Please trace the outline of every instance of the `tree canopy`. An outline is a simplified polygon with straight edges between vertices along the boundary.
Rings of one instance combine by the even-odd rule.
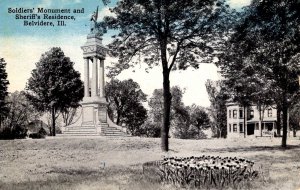
[[[135,82],[131,79],[120,81],[116,79],[112,79],[109,83],[106,84],[105,90],[106,94],[106,98],[109,104],[108,107],[108,113],[111,119],[118,125],[125,125],[130,132],[134,135],[140,135],[140,126],[143,124],[147,117],[147,111],[144,107],[142,103],[146,101],[146,96],[140,88],[139,84]]]
[[[230,95],[230,89],[225,85],[224,81],[217,81],[207,80],[205,84],[206,88],[211,104],[212,105],[208,108],[210,117],[211,117],[212,131],[216,137],[223,137],[225,138],[227,135],[227,113],[226,104],[229,99]]]
[[[213,50],[219,48],[223,38],[222,33],[230,24],[228,14],[230,11],[229,6],[225,4],[223,0],[205,0],[201,1],[185,0],[138,0],[134,1],[130,0],[120,0],[112,11],[116,16],[104,18],[105,24],[111,29],[118,30],[118,34],[114,36],[114,40],[109,46],[111,55],[118,57],[118,62],[113,65],[111,72],[112,75],[117,74],[141,61],[146,64],[151,68],[160,64],[163,70],[163,95],[164,99],[163,124],[161,129],[162,146],[162,150],[168,151],[169,147],[168,139],[170,122],[171,98],[169,74],[172,70],[183,69],[190,67],[198,68],[200,62],[211,62],[213,57]]]
[[[292,101],[299,93],[298,75],[300,74],[299,56],[300,48],[299,44],[300,40],[299,22],[300,16],[300,5],[298,0],[285,1],[283,0],[254,0],[249,7],[245,9],[244,17],[234,30],[234,33],[228,42],[227,46],[227,50],[220,58],[221,68],[227,78],[230,74],[230,70],[237,73],[235,79],[248,80],[247,84],[253,87],[263,84],[262,88],[251,88],[252,92],[247,88],[247,93],[250,93],[250,97],[254,93],[258,93],[256,97],[263,96],[259,92],[270,95],[274,99],[276,104],[282,109],[283,115],[283,131],[282,146],[286,148],[287,128],[287,113]],[[262,79],[263,83],[259,83]]]
[[[52,135],[55,135],[55,121],[59,112],[62,112],[71,107],[75,108],[79,106],[79,102],[83,97],[83,84],[80,78],[80,73],[74,70],[74,63],[70,61],[70,58],[66,57],[61,49],[62,48],[54,47],[42,55],[40,59],[36,64],[36,68],[32,71],[31,76],[28,81],[26,87],[27,93],[27,97],[31,102],[39,111],[46,112],[50,112],[52,116]]]
[[[163,89],[154,89],[153,93],[148,103],[148,104],[150,108],[149,112],[149,116],[153,122],[160,123],[161,126],[163,119],[163,107],[164,103],[163,94]],[[171,109],[170,120],[172,121],[175,117],[175,112],[176,108],[183,107],[184,105],[182,101],[183,93],[184,95],[184,90],[182,89],[178,86],[175,86],[171,87],[172,100],[171,105]]]

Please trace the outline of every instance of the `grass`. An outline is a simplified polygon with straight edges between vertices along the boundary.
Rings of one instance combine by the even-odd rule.
[[[289,147],[283,150],[280,146],[281,139],[253,139],[231,140],[218,139],[206,140],[188,140],[170,139],[170,144],[171,150],[167,154],[160,151],[160,139],[144,138],[120,138],[116,139],[104,138],[69,138],[17,140],[12,140],[0,141],[0,189],[75,189],[128,190],[155,189],[170,190],[183,188],[166,184],[162,184],[156,181],[150,181],[142,174],[142,163],[162,159],[164,155],[173,156],[191,156],[206,155],[240,157],[246,158],[254,161],[257,168],[259,169],[261,177],[257,180],[250,184],[246,184],[236,189],[280,189],[295,190],[300,189],[300,140],[295,138],[288,140]]]

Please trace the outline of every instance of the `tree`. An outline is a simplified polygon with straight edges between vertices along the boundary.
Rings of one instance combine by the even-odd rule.
[[[7,79],[7,75],[5,67],[6,67],[6,63],[4,59],[2,58],[0,58],[0,129],[4,118],[7,115],[8,111],[7,106],[5,100],[8,94],[7,90],[9,83],[9,81]]]
[[[66,126],[70,125],[76,122],[75,120],[74,122],[74,117],[75,119],[78,113],[78,109],[75,107],[70,107],[65,109],[61,112],[61,113],[63,121],[65,125]]]
[[[132,106],[127,107],[124,111],[122,122],[125,123],[125,124],[132,135],[139,136],[143,134],[142,127],[141,129],[142,124],[146,121],[147,117],[147,111],[144,107],[140,102],[134,102],[130,105]]]
[[[141,127],[140,130],[140,136],[153,137],[155,138],[160,137],[160,131],[161,127],[160,127],[159,123],[155,123],[151,121],[150,120],[148,117],[147,119]]]
[[[176,138],[187,139],[198,139],[205,138],[205,136],[203,132],[203,130],[209,128],[210,126],[210,122],[209,117],[204,108],[201,107],[194,104],[190,106],[186,106],[182,105],[174,107],[174,117],[172,121],[171,119],[171,127],[174,128],[173,133],[174,131],[174,135]]]
[[[52,119],[52,126],[51,135],[55,136],[55,122],[60,112],[66,111],[69,108],[75,108],[79,106],[79,102],[83,97],[83,84],[80,78],[80,72],[75,71],[73,67],[74,63],[70,61],[70,58],[66,57],[61,49],[62,48],[54,47],[42,55],[40,59],[36,64],[36,68],[33,70],[26,86],[27,92],[27,97],[30,102],[34,105],[37,110],[44,112],[50,112]]]
[[[174,118],[175,119],[171,120],[172,126],[174,129],[174,135],[176,138],[187,139],[194,138],[195,134],[195,132],[193,131],[191,131],[191,119],[189,107],[183,106],[178,106],[174,107]]]
[[[146,102],[146,96],[140,88],[139,84],[135,82],[131,79],[120,81],[116,79],[112,79],[106,86],[105,89],[107,102],[109,103],[108,107],[110,118],[118,125],[125,125],[133,135],[139,135],[140,131],[139,130],[140,126],[143,124],[147,117],[147,111],[141,103]]]
[[[225,138],[227,135],[227,114],[226,103],[229,98],[229,93],[223,81],[215,81],[207,80],[205,84],[206,85],[206,89],[211,103],[209,110],[209,114],[212,120],[211,122],[212,126],[212,130],[215,136]]]
[[[8,138],[24,138],[26,135],[26,125],[35,120],[40,116],[40,113],[36,111],[29,101],[27,101],[26,96],[24,91],[20,92],[16,91],[13,93],[9,94],[9,95],[6,100],[7,103],[8,113],[6,117],[3,122],[5,128],[8,136]]]
[[[297,131],[300,130],[300,103],[299,98],[297,101],[299,102],[295,102],[291,107],[289,111],[289,122],[290,128],[293,132],[293,136],[296,137]]]
[[[153,94],[148,103],[148,104],[150,108],[149,113],[149,117],[151,117],[153,122],[160,123],[158,124],[162,125],[163,119],[163,114],[162,116],[163,110],[164,101],[163,94],[163,89],[155,89],[153,92]],[[172,124],[172,120],[176,118],[175,114],[176,110],[175,109],[177,108],[184,107],[184,105],[182,101],[182,97],[184,93],[184,89],[183,91],[179,86],[173,86],[171,89],[172,100],[171,105],[170,121]]]
[[[210,121],[209,116],[204,108],[200,107],[201,106],[196,106],[194,103],[190,108],[190,115],[191,125],[195,127],[197,130],[198,134],[198,138],[201,138],[201,131],[204,129],[208,129],[210,126]]]
[[[272,94],[276,104],[281,110],[283,114],[283,126],[282,147],[286,147],[287,135],[287,127],[288,111],[295,96],[299,95],[299,91],[298,76],[300,72],[299,64],[300,48],[299,44],[300,40],[299,22],[300,16],[300,5],[298,0],[285,1],[283,0],[254,0],[246,10],[244,19],[238,24],[234,33],[227,46],[229,51],[225,53],[221,59],[222,64],[229,69],[228,65],[235,65],[236,70],[241,70],[241,68],[253,68],[255,76],[258,78],[263,77],[269,84],[269,88],[273,90]],[[240,67],[237,66],[240,61]],[[247,74],[245,71],[243,74]]]
[[[188,139],[191,138],[196,138],[199,136],[202,125],[200,128],[201,124],[197,123],[198,112],[201,108],[195,105],[190,106],[185,106],[182,101],[182,97],[184,93],[184,90],[177,86],[173,86],[171,89],[172,101],[171,105],[170,120],[170,128],[176,138]],[[150,108],[149,113],[149,117],[150,121],[147,123],[151,123],[155,126],[161,126],[163,121],[163,115],[162,117],[163,107],[163,89],[154,89],[153,94],[148,103]],[[198,131],[197,126],[199,129]]]
[[[223,0],[206,0],[202,1],[184,0],[176,0],[172,1],[168,0],[139,0],[135,1],[129,0],[120,0],[112,11],[116,15],[113,17],[105,17],[104,20],[108,28],[118,30],[119,34],[115,36],[113,42],[109,45],[111,56],[118,56],[118,61],[112,68],[112,73],[117,74],[139,62],[141,56],[143,56],[143,61],[151,68],[160,64],[163,71],[163,124],[161,129],[162,151],[168,151],[169,147],[168,138],[169,134],[171,107],[172,97],[170,89],[170,82],[169,78],[172,70],[180,69],[184,70],[190,66],[195,68],[199,68],[199,63],[204,62],[213,62],[213,51],[216,46],[220,47],[222,37],[222,31],[227,29],[228,24],[227,15],[230,11],[229,6],[225,4]]]

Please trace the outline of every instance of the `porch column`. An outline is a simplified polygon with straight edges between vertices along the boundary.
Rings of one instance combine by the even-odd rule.
[[[84,63],[85,61],[84,66],[84,97],[88,97],[90,96],[89,91],[89,60],[88,58],[84,58]]]
[[[248,136],[248,132],[247,128],[248,130],[247,121],[247,107],[244,111],[244,119],[246,120],[245,122],[244,131],[245,129],[246,138]]]
[[[262,135],[262,123],[263,122],[259,121],[259,131],[261,137]]]
[[[104,65],[104,59],[100,59],[100,63],[99,76],[100,93],[100,97],[104,97],[105,95],[105,80]]]
[[[93,61],[92,77],[92,78],[91,96],[94,97],[98,95],[98,79],[97,64],[97,58],[95,57],[94,56]]]
[[[287,111],[287,131],[288,135],[287,133],[288,137],[290,137],[290,132],[289,119],[289,108]]]

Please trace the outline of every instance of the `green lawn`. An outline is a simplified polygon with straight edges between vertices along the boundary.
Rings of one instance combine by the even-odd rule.
[[[144,138],[134,138],[136,137],[113,139],[104,137],[91,139],[85,138],[55,138],[31,140],[31,139],[22,140],[0,141],[0,189],[99,189],[103,190],[114,189],[125,189],[129,190],[134,189],[138,190],[143,189],[180,189],[180,187],[149,181],[142,173],[142,163],[149,161],[158,160],[167,154],[161,152],[160,147],[160,139]],[[231,140],[222,139],[206,140],[188,140],[170,139],[170,146],[171,150],[168,155],[184,156],[213,155],[242,157],[255,161],[255,165],[264,174],[252,184],[242,188],[261,189],[300,189],[300,142],[299,138],[288,139],[289,148],[285,150],[280,147],[281,139],[277,139],[261,138],[263,139]]]

